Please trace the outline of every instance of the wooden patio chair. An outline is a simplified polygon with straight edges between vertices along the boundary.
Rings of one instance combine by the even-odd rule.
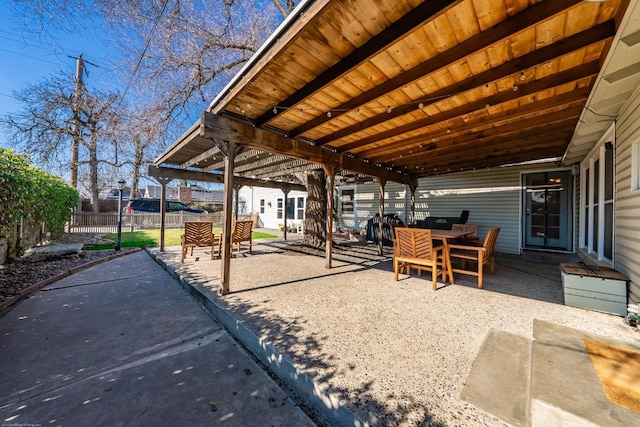
[[[242,221],[235,221],[233,224],[233,229],[231,237],[231,246],[233,249],[233,244],[236,243],[238,248],[237,251],[240,252],[241,248],[241,244],[248,242],[249,248],[249,253],[252,253],[252,234],[253,220],[244,220]],[[223,238],[223,233],[221,233],[219,238],[222,246]]]
[[[407,269],[407,274],[410,274],[410,268],[416,268],[420,274],[422,270],[430,270],[432,273],[432,289],[436,291],[437,285],[437,277],[439,273],[445,276],[444,246],[438,246],[434,247],[431,235],[431,230],[415,228],[394,227],[395,234],[394,249],[394,267],[395,281],[398,281],[398,273],[406,267]]]
[[[452,268],[453,273],[461,273],[466,275],[470,275],[478,277],[478,288],[483,288],[483,269],[485,264],[490,264],[492,275],[495,271],[495,262],[494,251],[500,228],[494,228],[489,230],[482,245],[475,245],[472,243],[462,245],[454,244],[449,244],[450,256],[452,260],[456,259],[462,261],[462,268]]]
[[[457,244],[462,245],[470,243],[474,244],[479,243],[478,232],[478,224],[452,224],[452,231],[467,233],[464,238],[450,240],[449,244]]]
[[[193,250],[195,246],[204,247],[211,246],[211,259],[214,259],[215,255],[215,247],[216,239],[213,230],[213,222],[207,221],[191,221],[184,223],[184,234],[181,235],[181,243],[182,251],[181,262],[183,263],[189,248],[191,249],[191,256],[193,256]]]

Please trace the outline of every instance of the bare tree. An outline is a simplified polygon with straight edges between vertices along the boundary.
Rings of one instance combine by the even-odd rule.
[[[78,159],[77,168],[87,166],[89,179],[88,187],[93,209],[98,210],[98,165],[102,162],[117,166],[109,157],[100,157],[100,150],[111,143],[108,135],[114,115],[112,107],[117,95],[112,93],[95,92],[91,94],[85,93],[77,104],[72,81],[66,75],[60,74],[43,80],[37,84],[32,84],[13,94],[23,105],[22,111],[0,118],[0,123],[7,129],[9,138],[15,146],[32,155],[37,163],[59,170],[72,167],[68,160],[75,133],[75,122],[80,124],[79,143],[84,155]]]

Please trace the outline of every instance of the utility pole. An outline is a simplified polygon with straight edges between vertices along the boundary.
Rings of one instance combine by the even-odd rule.
[[[83,72],[85,68],[81,52],[76,59],[75,91],[73,114],[74,118],[74,129],[71,153],[70,176],[70,184],[73,188],[77,188],[78,172],[78,154],[81,135],[80,118],[80,109],[81,93],[84,89],[82,78]]]

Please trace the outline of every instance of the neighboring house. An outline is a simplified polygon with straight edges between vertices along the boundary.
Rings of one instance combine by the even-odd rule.
[[[222,206],[223,202],[223,190],[209,190],[197,185],[192,184],[188,187],[191,194],[189,203],[197,203],[217,205]],[[143,198],[160,198],[161,192],[161,186],[157,185],[149,185],[145,188]],[[180,191],[179,187],[174,187],[166,186],[166,198],[169,200],[179,200]]]
[[[119,198],[119,190],[116,188],[112,188],[114,189],[109,189],[106,194],[103,198],[105,199],[114,200],[118,200]],[[130,192],[132,190],[128,187],[122,191],[123,200],[128,200],[132,197],[130,197]],[[138,194],[134,197],[143,197],[143,193],[139,190],[138,189]]]
[[[261,187],[249,187],[245,186],[240,189],[239,194],[239,213],[243,214],[258,213],[261,227],[272,229],[279,229],[284,223],[285,210],[284,205],[284,194],[281,190]],[[287,196],[287,207],[286,211],[287,225],[293,227],[303,224],[307,196],[307,192],[295,191],[290,191]]]

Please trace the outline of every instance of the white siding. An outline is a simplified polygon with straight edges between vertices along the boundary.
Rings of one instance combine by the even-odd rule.
[[[379,213],[379,185],[376,183],[357,185],[355,193],[355,213],[353,217],[341,217],[339,220],[341,227],[351,229],[366,229],[367,221],[375,215]],[[403,221],[407,222],[408,218],[408,211],[405,213],[405,209],[406,202],[405,198],[408,191],[404,185],[393,182],[390,182],[385,185],[385,197],[384,214],[397,214]]]
[[[631,191],[632,145],[640,142],[640,88],[637,88],[634,94],[622,111],[617,121],[615,150],[616,162],[616,190],[614,228],[614,244],[615,249],[614,260],[615,268],[631,278],[629,301],[635,303],[640,303],[640,190]]]
[[[553,168],[552,164],[521,167],[498,168],[451,174],[421,179],[416,194],[416,219],[423,219],[428,216],[458,216],[462,210],[470,210],[468,223],[478,224],[480,237],[484,236],[490,228],[501,227],[496,249],[500,253],[520,254],[521,250],[522,173],[530,173]],[[356,187],[356,218],[341,220],[349,227],[364,228],[368,219],[378,213],[379,199],[379,189],[377,184],[367,184]],[[407,223],[409,219],[410,192],[406,186],[390,182],[385,188],[385,213],[396,213]]]
[[[239,212],[244,214],[255,213],[259,213],[259,226],[264,228],[273,229],[279,229],[280,225],[284,224],[284,218],[280,219],[277,218],[277,199],[280,198],[284,199],[284,194],[281,190],[261,187],[249,187],[245,186],[240,189],[239,200],[245,207],[245,212]],[[299,191],[290,191],[287,198],[295,198],[297,203],[298,197],[303,197],[306,203],[307,193]],[[303,223],[303,219],[298,219],[297,207],[294,207],[296,219],[287,219],[287,225]],[[265,199],[264,213],[260,213],[260,199]]]
[[[416,219],[422,219],[428,216],[458,216],[462,210],[469,210],[468,224],[479,224],[479,234],[482,239],[490,228],[501,227],[496,247],[497,252],[516,254],[520,253],[521,189],[521,168],[498,168],[485,170],[451,174],[421,179],[416,194]]]

